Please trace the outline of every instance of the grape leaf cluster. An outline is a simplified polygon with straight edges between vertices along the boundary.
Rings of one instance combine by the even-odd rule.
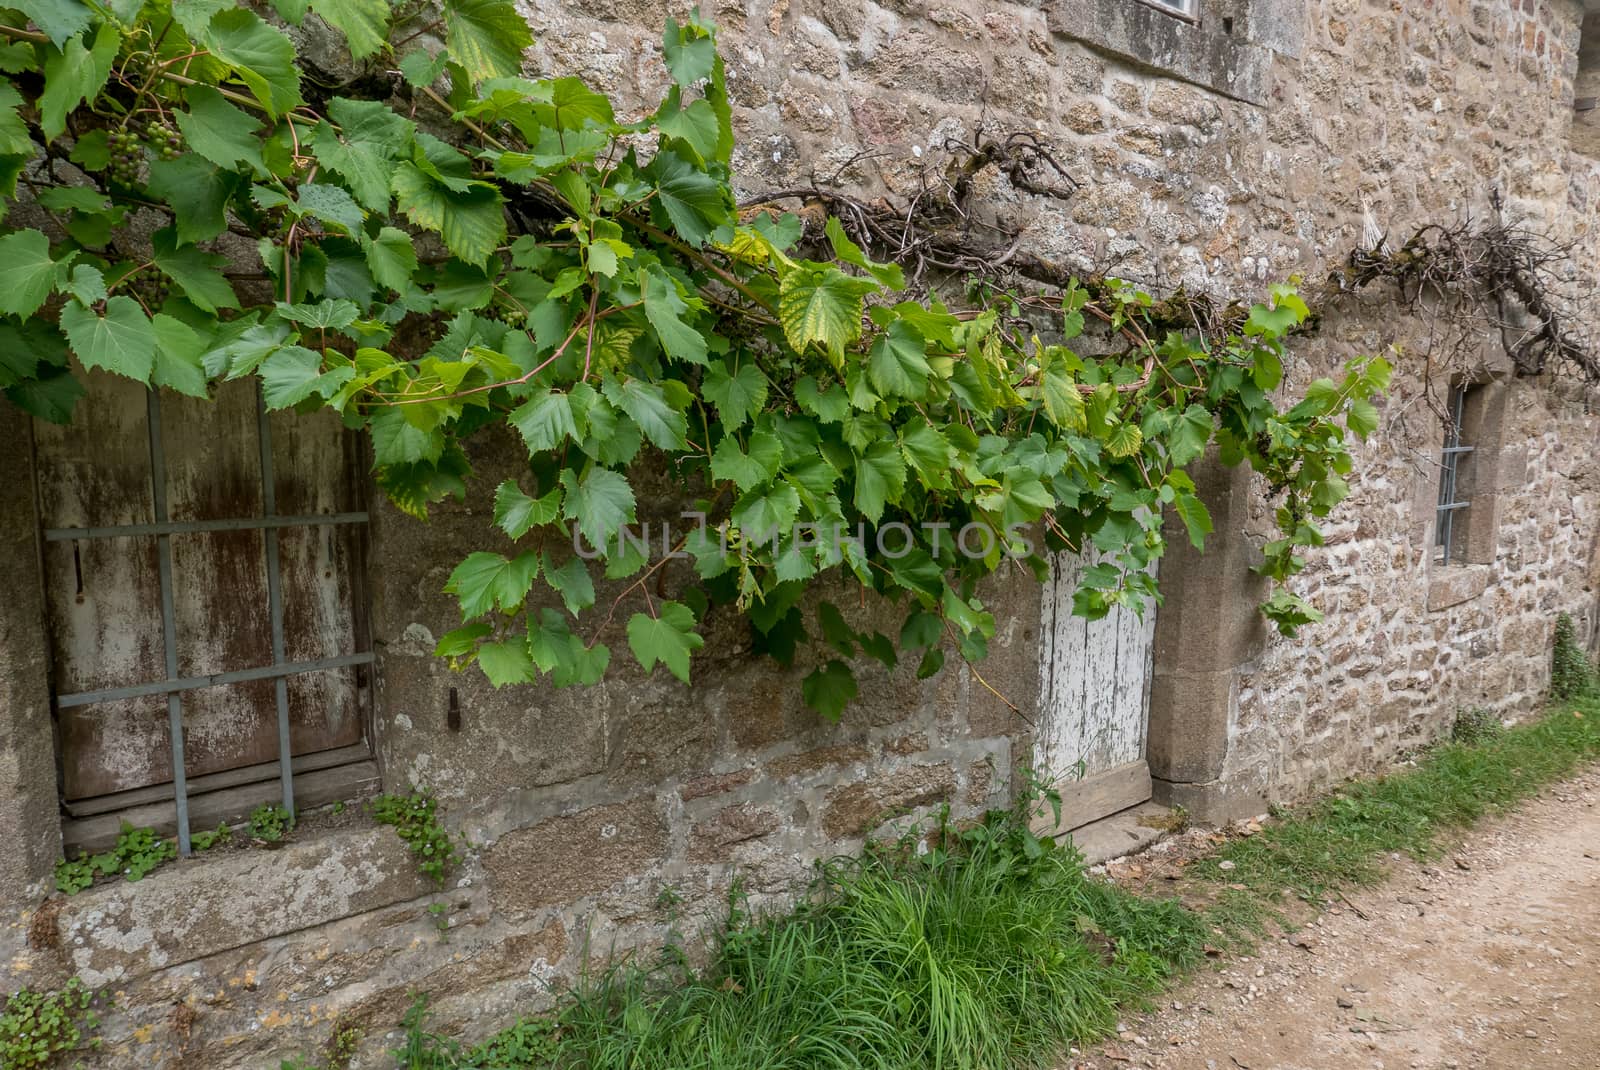
[[[609,99],[573,77],[528,79],[521,65],[531,35],[510,0],[393,5],[380,0],[278,0],[267,8],[196,0],[111,0],[106,6],[42,3],[0,17],[0,192],[7,208],[31,200],[55,221],[49,232],[23,223],[0,236],[0,390],[39,419],[70,420],[85,368],[202,398],[221,380],[254,378],[271,409],[333,410],[370,436],[377,486],[418,518],[472,479],[467,440],[501,426],[526,448],[526,467],[495,491],[494,531],[449,576],[464,621],[437,649],[459,667],[475,662],[493,683],[595,684],[624,645],[641,669],[689,680],[711,612],[742,613],[760,653],[809,668],[801,689],[811,707],[835,718],[855,696],[862,658],[939,673],[949,652],[981,659],[997,626],[979,591],[985,576],[1018,565],[1043,575],[1052,549],[1097,550],[1073,601],[1091,619],[1159,595],[1150,567],[1164,549],[1161,518],[1170,509],[1198,546],[1212,526],[1189,469],[1213,448],[1223,463],[1252,465],[1270,487],[1281,537],[1266,546],[1263,570],[1278,586],[1261,610],[1288,633],[1318,617],[1286,584],[1321,538],[1317,524],[1348,492],[1349,436],[1372,432],[1389,365],[1366,358],[1281,405],[1285,339],[1310,313],[1292,285],[1276,285],[1239,330],[1209,337],[1157,327],[1150,294],[1120,283],[1048,294],[980,291],[966,306],[908,292],[900,267],[852,241],[836,220],[809,235],[794,215],[740,215],[730,179],[734,140],[724,66],[708,21],[667,22],[661,46],[670,84],[652,115],[623,122]],[[305,79],[289,27],[315,16],[342,36],[365,73],[332,90]],[[639,478],[662,471],[705,522],[647,550]],[[816,592],[846,578],[901,610],[898,628],[864,627]],[[1101,357],[1072,348],[1089,323],[1118,344]]]

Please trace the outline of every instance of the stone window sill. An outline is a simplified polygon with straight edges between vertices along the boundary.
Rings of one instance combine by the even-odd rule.
[[[89,988],[126,983],[144,975],[229,950],[426,895],[431,888],[418,874],[405,843],[388,827],[331,830],[272,850],[260,848],[191,858],[163,868],[138,882],[121,881],[100,885],[64,900],[56,918],[58,945]]]
[[[1198,21],[1136,0],[1055,0],[1046,7],[1049,28],[1054,34],[1077,40],[1090,47],[1251,104],[1261,105],[1266,103],[1272,50],[1248,38],[1243,26],[1206,8]]]
[[[1490,575],[1490,566],[1486,564],[1437,566],[1429,577],[1427,608],[1429,612],[1438,612],[1475,599],[1486,590]]]

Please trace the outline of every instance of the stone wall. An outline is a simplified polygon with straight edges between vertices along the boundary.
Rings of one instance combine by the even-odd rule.
[[[37,909],[50,866],[54,785],[39,752],[46,713],[36,602],[23,598],[0,614],[0,695],[7,721],[0,771],[22,806],[0,814],[28,848],[0,867],[0,889],[19,910],[0,938],[8,985],[51,983],[73,971],[121,992],[100,1067],[276,1067],[278,1057],[322,1044],[337,1021],[367,1030],[367,1067],[414,989],[437,992],[441,1028],[486,1031],[538,1006],[593,953],[608,957],[658,940],[672,923],[693,935],[712,922],[735,872],[761,903],[792,896],[816,860],[854,845],[887,815],[949,802],[963,815],[1006,800],[1031,748],[1027,726],[963,669],[917,683],[909,668],[862,670],[863,700],[832,726],[800,708],[799,678],[752,657],[742,624],[714,616],[694,688],[624,670],[594,690],[490,689],[474,674],[454,675],[430,653],[456,612],[441,586],[465,547],[484,547],[493,484],[513,470],[515,451],[488,442],[473,459],[480,475],[465,505],[442,509],[426,527],[376,504],[372,533],[373,637],[379,655],[376,740],[388,787],[431,787],[474,850],[448,892],[431,894],[388,832],[338,822],[267,858],[247,852],[196,861]],[[1367,219],[1400,242],[1418,225],[1487,214],[1496,195],[1511,218],[1584,242],[1581,262],[1593,262],[1600,167],[1568,147],[1582,8],[1572,0],[1207,0],[1193,28],[1134,0],[1065,0],[1019,4],[973,0],[754,0],[716,5],[740,138],[738,180],[748,192],[795,187],[835,172],[864,193],[913,190],[949,138],[1026,129],[1040,134],[1083,188],[1066,204],[1021,195],[996,178],[982,196],[1039,255],[1149,285],[1251,298],[1271,279],[1325,277],[1360,240]],[[1429,404],[1430,323],[1402,315],[1389,294],[1341,298],[1316,334],[1294,345],[1291,390],[1358,354],[1401,346],[1380,433],[1359,451],[1355,488],[1297,586],[1329,615],[1294,641],[1269,636],[1250,609],[1261,594],[1249,571],[1267,508],[1248,475],[1212,471],[1205,480],[1219,528],[1203,558],[1175,539],[1163,573],[1149,752],[1160,791],[1206,815],[1250,812],[1315,791],[1445,731],[1460,705],[1530,711],[1546,682],[1554,614],[1594,617],[1595,424],[1589,397],[1556,383],[1510,379],[1486,339],[1499,431],[1477,485],[1480,561],[1436,567],[1431,554],[1441,423]],[[648,0],[547,0],[525,8],[538,40],[530,70],[582,76],[639,112],[665,87],[658,27],[689,5]],[[1036,689],[1040,592],[1030,580],[1009,578],[989,593],[1000,627],[984,674],[1026,710]],[[26,571],[33,522],[26,502],[4,512],[5,569]],[[444,902],[451,939],[441,941],[427,906]],[[673,515],[670,493],[642,511]]]

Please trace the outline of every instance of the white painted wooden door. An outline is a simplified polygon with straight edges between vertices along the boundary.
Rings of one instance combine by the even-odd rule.
[[[1150,798],[1150,781],[1145,752],[1156,608],[1149,602],[1141,614],[1120,607],[1105,618],[1091,622],[1072,613],[1073,596],[1082,572],[1102,558],[1092,550],[1085,554],[1056,553],[1051,560],[1051,574],[1042,594],[1040,718],[1036,733],[1035,765],[1041,778],[1054,785],[1063,796],[1063,830],[1076,827]]]

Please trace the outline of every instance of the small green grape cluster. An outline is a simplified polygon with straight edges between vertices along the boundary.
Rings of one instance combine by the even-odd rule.
[[[170,282],[166,275],[153,265],[143,267],[130,274],[125,283],[150,309],[159,308],[170,295]]]
[[[144,154],[144,147],[138,135],[126,129],[118,128],[108,131],[107,140],[110,155],[109,176],[115,181],[131,185],[137,181]]]
[[[151,147],[161,159],[170,160],[180,155],[184,148],[184,141],[181,133],[168,124],[152,122],[146,126],[145,137]]]

